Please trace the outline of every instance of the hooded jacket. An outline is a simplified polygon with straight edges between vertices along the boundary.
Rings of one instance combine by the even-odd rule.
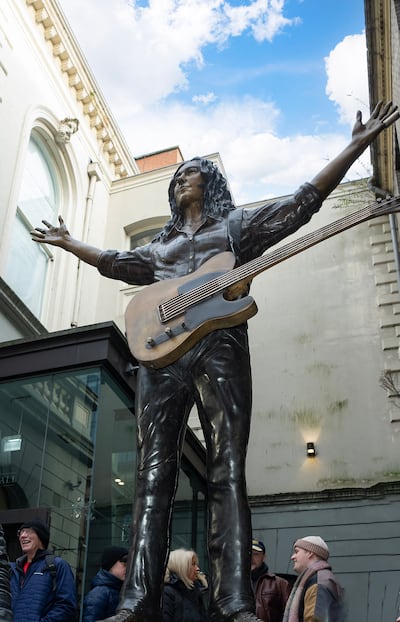
[[[83,611],[83,622],[95,622],[109,617],[114,615],[119,602],[120,591],[123,584],[123,581],[105,569],[100,569],[94,577],[91,583],[90,590],[84,598]]]

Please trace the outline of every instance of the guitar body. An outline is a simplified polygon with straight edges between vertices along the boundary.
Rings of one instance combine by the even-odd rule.
[[[257,307],[250,295],[234,300],[227,300],[222,292],[217,293],[183,309],[179,315],[168,321],[162,321],[159,312],[160,305],[183,294],[187,294],[218,277],[231,271],[235,261],[234,255],[228,251],[215,256],[203,264],[199,270],[184,277],[156,282],[135,295],[128,305],[125,315],[126,331],[128,344],[133,355],[140,363],[153,368],[160,368],[172,363],[185,353],[204,336],[216,329],[232,327],[241,324],[257,313]]]

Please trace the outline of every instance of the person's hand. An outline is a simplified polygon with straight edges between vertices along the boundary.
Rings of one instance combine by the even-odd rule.
[[[30,232],[31,238],[34,242],[49,244],[57,246],[62,246],[65,241],[70,238],[70,234],[61,216],[58,216],[59,226],[54,226],[50,223],[44,219],[42,222],[46,227],[46,229],[37,227],[32,231]]]
[[[368,144],[382,131],[394,123],[398,119],[400,118],[400,113],[397,106],[395,106],[390,102],[385,103],[381,100],[375,107],[368,121],[364,125],[362,122],[362,115],[361,111],[357,111],[356,118],[356,122],[353,128],[352,137],[364,139]]]

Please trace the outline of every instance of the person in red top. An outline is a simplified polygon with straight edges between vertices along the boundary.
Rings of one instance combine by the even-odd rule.
[[[290,593],[291,587],[288,581],[270,572],[268,567],[265,562],[266,556],[265,545],[261,540],[253,539],[252,544],[251,578],[255,596],[257,617],[264,622],[281,622],[285,608],[286,603]]]
[[[77,602],[74,577],[70,565],[63,559],[53,555],[48,548],[50,533],[48,525],[38,518],[22,524],[18,532],[18,536],[23,555],[11,564],[12,571],[11,578],[11,587],[13,622],[76,622]],[[54,572],[48,562],[50,556],[54,565]]]

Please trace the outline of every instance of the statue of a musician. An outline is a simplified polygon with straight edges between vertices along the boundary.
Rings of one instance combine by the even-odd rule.
[[[167,358],[165,364],[157,368],[140,364],[137,382],[137,477],[133,516],[133,537],[126,576],[117,613],[109,622],[161,622],[163,576],[168,556],[171,510],[176,488],[185,429],[192,406],[196,404],[203,429],[207,452],[208,548],[210,567],[210,591],[209,618],[211,622],[257,622],[250,578],[251,546],[251,519],[246,490],[245,463],[250,423],[252,395],[247,326],[243,322],[229,328],[219,327],[200,338],[175,360]],[[72,238],[61,217],[57,227],[44,220],[45,228],[36,228],[31,235],[35,242],[59,246],[97,268],[102,275],[132,284],[144,285],[193,274],[210,259],[225,251],[232,251],[237,266],[259,256],[267,249],[304,225],[321,206],[323,201],[341,181],[351,165],[380,133],[400,117],[393,104],[380,102],[364,125],[359,111],[349,145],[317,175],[288,198],[249,210],[235,209],[226,181],[214,164],[202,158],[195,158],[180,165],[169,184],[169,198],[172,217],[152,242],[130,251],[100,250]],[[157,340],[149,339],[148,348],[157,348]]]

